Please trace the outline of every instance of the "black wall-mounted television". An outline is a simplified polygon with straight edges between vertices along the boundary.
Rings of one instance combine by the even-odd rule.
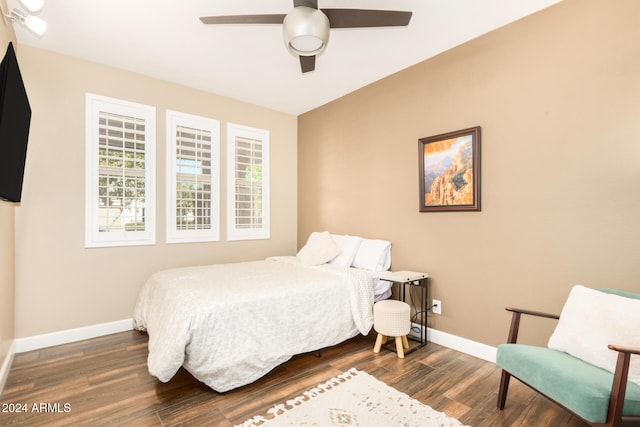
[[[31,110],[13,46],[10,41],[5,55],[0,65],[0,199],[12,202],[20,202],[21,198],[31,115]]]

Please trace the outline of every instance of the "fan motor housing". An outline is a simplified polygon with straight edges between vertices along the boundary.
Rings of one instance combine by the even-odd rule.
[[[330,23],[328,18],[321,10],[303,6],[295,7],[284,19],[283,24],[283,37],[285,44],[290,52],[295,55],[304,56],[313,56],[319,54],[325,49],[329,39],[330,29]]]

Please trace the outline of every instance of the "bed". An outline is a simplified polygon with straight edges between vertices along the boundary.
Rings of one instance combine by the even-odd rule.
[[[376,279],[380,272],[390,267],[390,242],[315,232],[296,256],[280,256],[258,261],[211,265],[164,270],[153,274],[142,287],[134,311],[134,328],[147,331],[149,338],[148,370],[162,382],[168,382],[182,366],[196,378],[218,392],[224,392],[253,382],[295,355],[335,345],[359,334],[367,335],[373,324],[372,306],[374,300],[387,297],[390,292],[387,282]]]

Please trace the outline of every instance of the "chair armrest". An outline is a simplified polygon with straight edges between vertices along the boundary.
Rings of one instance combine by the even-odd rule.
[[[614,419],[621,419],[622,417],[627,385],[631,354],[640,355],[640,348],[612,344],[608,344],[608,348],[617,351],[618,355],[613,380],[609,405],[607,421]]]
[[[634,347],[623,346],[621,345],[609,344],[608,347],[609,349],[624,353],[635,354],[640,355],[640,348]]]
[[[507,343],[516,343],[519,330],[520,319],[522,314],[530,315],[538,317],[548,318],[555,319],[559,319],[559,315],[551,314],[542,312],[523,309],[516,308],[512,307],[506,307],[505,310],[512,312],[512,319],[508,336]]]
[[[559,319],[559,315],[546,313],[542,312],[523,309],[516,308],[512,307],[506,307],[505,310],[510,311],[516,313],[531,315],[539,317],[542,317],[555,319]]]

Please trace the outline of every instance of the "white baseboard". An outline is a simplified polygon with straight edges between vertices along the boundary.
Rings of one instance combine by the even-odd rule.
[[[20,353],[63,344],[79,341],[134,329],[132,319],[125,319],[123,320],[110,322],[73,329],[66,330],[23,338],[19,338],[15,340],[15,352]]]
[[[132,319],[125,319],[116,321],[67,330],[29,337],[16,339],[12,344],[9,354],[5,359],[0,370],[0,385],[3,385],[9,370],[14,354],[83,340],[134,329]],[[431,328],[427,328],[427,340],[446,347],[495,363],[497,348]],[[411,335],[419,337],[415,330],[419,331],[421,326],[413,323]]]
[[[0,367],[0,394],[1,396],[3,391],[6,383],[12,363],[15,352],[15,340],[12,340],[9,350],[2,363]]]
[[[432,342],[473,356],[490,362],[495,363],[497,348],[444,332],[431,328],[427,328],[427,338],[428,342]],[[414,328],[420,331],[421,325],[412,323],[412,330],[411,335],[419,338],[418,334],[414,332]]]

